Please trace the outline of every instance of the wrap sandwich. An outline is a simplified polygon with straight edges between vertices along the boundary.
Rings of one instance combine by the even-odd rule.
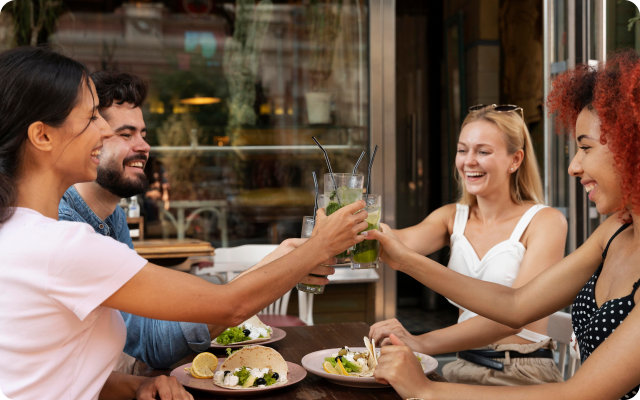
[[[272,334],[272,329],[261,321],[257,316],[254,316],[236,327],[232,327],[227,329],[214,340],[213,344],[221,345],[244,344],[259,343],[270,339]]]
[[[213,383],[217,386],[229,389],[240,390],[248,390],[266,387],[277,386],[281,386],[287,383],[288,366],[286,362],[280,354],[273,349],[262,346],[249,346],[235,352],[228,357],[214,374],[213,379]]]

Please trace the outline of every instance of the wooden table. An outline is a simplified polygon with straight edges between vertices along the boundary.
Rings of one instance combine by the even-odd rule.
[[[200,262],[211,262],[216,250],[207,242],[194,239],[165,239],[159,240],[133,241],[135,251],[142,257],[155,264],[171,268],[178,271],[189,272],[191,265]]]
[[[369,334],[369,326],[364,323],[359,323],[344,323],[299,327],[283,327],[287,334],[284,340],[268,345],[276,350],[288,361],[301,365],[301,359],[308,353],[328,348],[337,348],[345,346],[363,347],[363,337]],[[309,372],[302,382],[286,388],[254,396],[232,397],[226,397],[230,400],[246,398],[251,399],[288,399],[292,400],[339,399],[348,399],[365,398],[375,400],[397,400],[402,398],[391,388],[369,389],[355,388],[334,384]],[[195,356],[194,353],[167,370],[154,370],[139,361],[136,363],[135,374],[147,376],[169,375],[172,369],[192,361]],[[223,399],[223,397],[192,389],[188,389],[196,400],[209,399]],[[446,381],[439,374],[435,373],[428,376],[432,381]],[[226,357],[223,352],[213,352],[220,357]]]

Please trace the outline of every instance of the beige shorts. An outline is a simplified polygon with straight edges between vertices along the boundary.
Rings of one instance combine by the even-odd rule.
[[[553,359],[543,358],[522,358],[512,359],[508,357],[503,359],[494,359],[504,363],[504,371],[499,371],[472,363],[462,359],[446,364],[443,368],[443,375],[449,382],[466,384],[490,386],[517,386],[559,382],[564,380]],[[501,351],[516,351],[523,354],[527,354],[539,349],[550,349],[555,350],[557,344],[551,339],[540,342],[529,344],[521,344],[491,345],[480,348],[488,350]]]

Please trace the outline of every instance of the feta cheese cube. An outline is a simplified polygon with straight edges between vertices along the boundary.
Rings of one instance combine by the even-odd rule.
[[[214,373],[214,381],[217,383],[223,383],[224,377],[224,371],[219,370]]]

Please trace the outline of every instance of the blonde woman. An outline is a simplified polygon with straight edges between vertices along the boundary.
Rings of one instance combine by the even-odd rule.
[[[447,246],[451,246],[450,269],[470,277],[515,288],[520,287],[563,258],[567,229],[566,220],[560,212],[542,205],[542,184],[529,133],[522,116],[522,109],[516,106],[478,106],[471,107],[460,132],[455,164],[461,195],[457,203],[447,205],[433,212],[422,223],[406,229],[392,230],[385,226],[384,231],[418,254],[429,255]],[[460,309],[457,325],[413,337],[395,318],[372,325],[370,336],[384,346],[390,344],[389,334],[393,333],[412,349],[430,355],[458,352],[458,360],[444,366],[444,376],[451,382],[500,386],[526,385],[561,381],[562,377],[553,360],[554,342],[547,335],[547,317],[533,322],[521,329],[514,329],[478,315],[454,303]]]

